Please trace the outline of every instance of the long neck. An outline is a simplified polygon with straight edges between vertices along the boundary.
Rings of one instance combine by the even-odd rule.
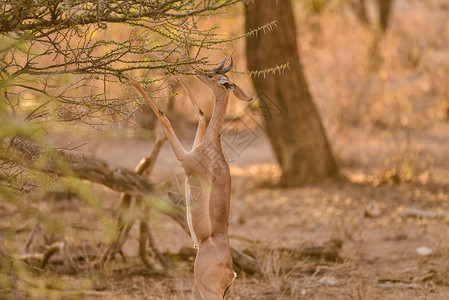
[[[214,92],[216,100],[214,109],[213,114],[210,120],[209,125],[205,134],[207,136],[214,139],[217,138],[219,139],[222,129],[224,121],[226,114],[229,97],[229,93],[226,91],[221,89]]]

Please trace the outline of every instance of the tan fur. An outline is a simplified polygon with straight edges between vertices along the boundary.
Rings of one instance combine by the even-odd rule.
[[[126,76],[141,95],[146,98],[149,104],[161,122],[177,158],[181,163],[186,173],[187,178],[188,210],[189,228],[194,242],[198,247],[194,268],[194,276],[196,284],[202,297],[207,300],[223,299],[225,293],[231,286],[236,276],[233,270],[233,263],[229,245],[228,231],[231,187],[231,179],[229,167],[224,155],[221,144],[221,134],[229,98],[229,92],[233,91],[237,98],[244,100],[251,100],[240,88],[228,79],[224,72],[230,69],[231,66],[224,68],[222,72],[212,72],[197,74],[198,78],[212,89],[216,100],[213,114],[207,128],[204,116],[198,107],[192,93],[185,82],[182,82],[190,96],[193,105],[197,110],[199,122],[192,151],[188,152],[184,150],[165,115],[161,112],[134,78],[127,74]]]

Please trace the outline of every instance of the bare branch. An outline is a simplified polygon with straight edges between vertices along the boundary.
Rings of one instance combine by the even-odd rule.
[[[102,184],[116,191],[127,193],[137,197],[147,197],[154,194],[155,188],[155,184],[146,177],[127,169],[115,169],[109,166],[107,162],[94,156],[75,154],[68,151],[55,151],[60,159],[60,163],[52,163],[44,167],[41,171],[57,174],[61,176],[75,176],[82,179]],[[181,202],[178,194],[169,193],[170,201],[162,197],[156,197],[160,201],[164,201],[164,206],[161,211],[171,218],[181,226],[188,235],[189,231],[186,218],[185,210],[175,204]],[[231,252],[233,257],[234,263],[244,270],[249,273],[259,272],[260,268],[257,260],[231,245]],[[14,144],[14,148],[21,152],[27,157],[29,162],[34,162],[44,153],[39,146],[31,143],[22,143]],[[72,168],[71,173],[66,167]],[[166,186],[165,182],[162,186]]]

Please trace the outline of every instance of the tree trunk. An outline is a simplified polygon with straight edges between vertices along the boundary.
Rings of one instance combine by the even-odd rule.
[[[296,41],[297,34],[295,24],[291,0],[265,1],[256,0],[254,4],[250,3],[245,6],[247,32],[274,20],[278,21],[273,31],[268,33],[260,33],[247,39],[246,50],[247,62],[249,70],[262,70],[289,62],[289,67],[283,75],[254,76],[253,81],[259,97],[259,106],[263,115],[267,134],[270,140],[277,160],[282,170],[280,185],[285,186],[296,186],[318,181],[338,175],[338,169],[318,114],[304,76]]]
[[[378,0],[379,14],[379,18],[380,28],[384,34],[387,30],[388,26],[390,17],[392,5],[393,0]]]
[[[349,2],[352,7],[354,10],[357,16],[362,23],[364,25],[368,27],[370,26],[370,22],[367,13],[365,0],[357,0]]]

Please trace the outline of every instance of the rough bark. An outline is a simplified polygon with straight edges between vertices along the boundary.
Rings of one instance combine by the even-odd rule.
[[[30,140],[21,138],[14,138],[11,143],[9,152],[0,152],[0,161],[5,160],[15,160],[17,164],[22,165],[26,168],[31,169],[35,169],[47,173],[52,173],[62,177],[73,176],[93,182],[102,184],[116,191],[139,197],[147,195],[153,191],[154,187],[154,183],[145,176],[125,168],[113,168],[104,160],[93,155],[77,153],[73,151],[50,149],[45,149],[38,144]],[[42,161],[46,162],[42,167]]]
[[[306,81],[300,59],[296,39],[297,35],[291,1],[287,0],[277,1],[256,1],[245,6],[246,20],[246,32],[275,20],[278,21],[272,32],[253,36],[247,39],[246,50],[247,62],[249,70],[262,70],[289,62],[289,68],[283,75],[254,76],[253,82],[259,96],[259,101],[262,101],[266,111],[261,111],[264,117],[266,130],[282,172],[280,184],[284,186],[296,186],[322,180],[326,178],[336,176],[338,172],[337,166]]]

